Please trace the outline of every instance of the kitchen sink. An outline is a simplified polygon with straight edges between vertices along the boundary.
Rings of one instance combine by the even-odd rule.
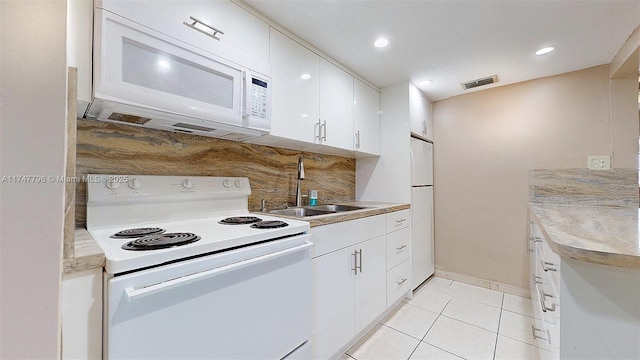
[[[352,211],[357,210],[364,209],[365,207],[352,206],[348,205],[319,205],[314,207],[314,209],[318,210],[336,212]]]
[[[271,214],[298,217],[304,217],[329,214],[335,213],[335,211],[325,210],[319,210],[308,208],[286,208],[288,209],[274,210],[268,212]]]
[[[338,213],[343,212],[364,209],[365,207],[352,206],[348,205],[340,205],[330,204],[328,205],[321,205],[310,207],[311,206],[303,207],[298,207],[276,210],[269,211],[270,214],[289,216],[296,217],[305,217]]]

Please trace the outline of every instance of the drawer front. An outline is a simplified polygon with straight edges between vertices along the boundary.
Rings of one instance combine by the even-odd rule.
[[[409,209],[403,210],[386,214],[386,232],[389,233],[409,226],[410,220],[410,211]]]
[[[534,306],[536,315],[540,316],[547,323],[558,324],[560,319],[560,302],[553,291],[549,286],[542,284],[536,284],[535,286],[536,294]]]
[[[314,227],[309,230],[312,236],[311,240],[315,245],[311,251],[312,258],[340,249],[348,247],[357,243],[377,237],[385,235],[385,215],[378,215],[369,217],[332,224]]]
[[[559,298],[559,284],[560,262],[556,254],[552,252],[545,240],[543,243],[536,243],[536,274],[540,279],[540,281],[551,288],[555,296]],[[552,253],[551,257],[548,256]]]
[[[387,234],[387,248],[386,252],[387,256],[387,271],[409,258],[410,254],[410,241],[411,243],[410,229],[407,227]]]
[[[411,269],[410,260],[406,259],[401,263],[387,272],[387,307],[391,306],[396,301],[401,298],[405,297],[406,292],[410,290],[410,279]]]

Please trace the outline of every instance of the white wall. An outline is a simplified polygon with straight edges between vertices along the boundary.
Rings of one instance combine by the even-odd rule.
[[[66,129],[66,66],[65,43],[66,4],[65,0],[1,0],[0,5],[0,91],[1,95],[0,116],[0,176],[28,175],[63,176],[65,167]],[[59,308],[63,225],[64,183],[8,183],[6,179],[0,185],[0,359],[32,358],[52,359],[59,357]]]
[[[402,203],[410,203],[411,199],[410,185],[410,160],[409,155],[410,151],[409,108],[409,82],[404,82],[381,89],[381,149],[379,158],[358,158],[356,164],[356,200]]]
[[[527,228],[528,170],[536,168],[586,168],[587,156],[612,154],[615,168],[636,168],[638,128],[637,110],[628,112],[621,104],[632,99],[633,93],[611,104],[610,94],[609,67],[604,65],[593,68],[480,91],[436,102],[434,106],[435,246],[436,266],[439,270],[448,271],[513,285],[524,289],[528,288],[528,254],[526,250]],[[626,83],[612,85],[616,88],[629,88]],[[612,113],[629,115],[612,117]],[[625,108],[637,106],[630,102]]]

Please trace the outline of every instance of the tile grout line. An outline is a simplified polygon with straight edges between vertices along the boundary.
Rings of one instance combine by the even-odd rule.
[[[494,347],[493,358],[493,360],[495,360],[496,356],[497,346],[498,339],[500,334],[500,325],[502,314],[504,303],[504,291],[502,294],[502,299],[500,311],[500,314],[498,322],[498,328],[496,334],[496,339]]]

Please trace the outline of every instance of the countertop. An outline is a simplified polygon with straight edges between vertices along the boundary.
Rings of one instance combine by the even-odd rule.
[[[64,261],[64,273],[69,274],[103,267],[105,263],[105,258],[104,253],[98,244],[91,236],[86,229],[76,229],[75,234],[75,257]],[[367,207],[364,209],[333,214],[314,216],[310,218],[298,218],[283,216],[278,217],[309,221],[311,227],[324,225],[357,219],[411,208],[409,204],[400,204],[373,202],[349,202],[340,204]]]
[[[357,202],[340,202],[339,205],[349,205],[353,206],[364,207],[364,209],[343,212],[323,215],[318,215],[304,218],[279,215],[276,217],[295,219],[309,222],[311,227],[320,226],[368,217],[403,210],[410,208],[410,204],[389,203],[356,201]],[[258,215],[262,213],[258,212],[254,213]]]
[[[86,229],[76,229],[74,246],[75,250],[75,256],[72,258],[64,260],[64,274],[69,274],[104,267],[105,263],[105,258],[104,253],[99,245],[92,237]]]
[[[544,235],[549,241],[550,247],[560,256],[582,261],[631,269],[640,269],[640,243],[638,227],[638,208],[628,207],[591,206],[556,204],[541,204],[529,203],[530,210]]]

